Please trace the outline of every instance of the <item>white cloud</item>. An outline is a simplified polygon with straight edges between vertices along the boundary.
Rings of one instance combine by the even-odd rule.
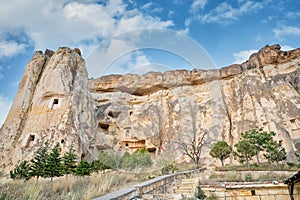
[[[272,16],[268,16],[268,17],[262,20],[261,23],[267,24],[268,23],[273,20],[274,17]]]
[[[149,71],[151,68],[148,67],[152,65],[150,60],[143,52],[139,51],[135,51],[133,52],[129,52],[126,54],[116,58],[104,69],[99,69],[94,73],[101,72],[100,76],[110,74],[125,74],[130,73],[143,74]],[[110,56],[114,56],[111,54],[103,54],[103,58],[106,55]]]
[[[143,66],[147,66],[151,65],[151,63],[149,59],[150,58],[146,58],[148,57],[142,54],[138,54],[140,55],[137,55],[135,59],[128,64],[128,65],[132,70],[130,71],[134,71],[134,69],[141,68]],[[146,71],[142,72],[145,73],[145,72]]]
[[[60,46],[68,46],[73,47],[78,46],[89,45],[93,46],[103,39],[111,36],[117,33],[138,28],[149,27],[167,27],[173,25],[173,21],[163,21],[156,17],[150,16],[134,8],[129,9],[126,3],[121,0],[109,0],[104,4],[92,3],[95,1],[89,1],[88,3],[65,0],[42,1],[36,0],[21,1],[13,0],[0,3],[0,35],[6,35],[19,30],[26,34],[33,46],[37,49],[43,50],[47,48],[56,50]],[[87,51],[82,53],[86,55]]]
[[[297,49],[293,47],[288,45],[282,45],[281,48],[282,51],[291,51],[289,50]]]
[[[141,8],[141,9],[150,13],[159,13],[163,11],[162,7],[161,7],[156,3],[151,2],[144,4]]]
[[[296,11],[298,12],[289,12],[285,15],[289,18],[293,18],[292,19],[300,17],[300,11]]]
[[[273,30],[274,33],[276,38],[280,39],[285,36],[289,35],[293,35],[298,36],[300,35],[300,29],[299,27],[291,26],[287,26],[283,25]]]
[[[252,50],[243,50],[239,52],[233,54],[234,58],[234,60],[233,64],[240,64],[244,62],[249,59],[250,55],[254,53],[258,52],[258,50],[254,50],[254,49]]]
[[[130,60],[125,55],[141,50],[148,49],[163,50],[161,51],[169,52],[182,58],[188,62],[192,66],[205,69],[211,69],[216,67],[207,52],[197,43],[186,35],[179,31],[172,31],[168,29],[154,28],[147,28],[145,29],[135,29],[135,30],[116,35],[104,41],[90,54],[86,60],[87,66],[92,66],[89,69],[89,73],[91,77],[98,77],[105,74],[116,73],[121,73],[128,72]],[[145,61],[144,54],[138,54],[139,58],[144,58],[137,61]],[[160,62],[165,63],[164,59],[159,57]],[[115,70],[119,66],[119,71]],[[148,65],[147,63],[142,65]]]
[[[4,67],[0,66],[0,80],[4,78],[3,74],[2,73],[3,68]]]
[[[5,97],[0,94],[0,127],[1,127],[5,120],[11,106],[11,103],[8,98]]]
[[[199,10],[204,8],[207,3],[207,0],[194,0],[190,7],[190,11],[191,13],[195,13],[199,11]]]
[[[10,57],[15,55],[23,51],[24,51],[25,47],[25,44],[18,44],[17,42],[13,41],[3,41],[1,42],[0,43],[0,58],[6,57]]]
[[[250,1],[241,1],[238,7],[234,8],[230,3],[224,2],[221,3],[215,8],[206,14],[202,15],[197,15],[196,18],[199,21],[203,23],[216,23],[227,24],[237,20],[242,16],[248,14],[252,12],[256,12],[258,10],[263,8],[264,4],[260,2]]]

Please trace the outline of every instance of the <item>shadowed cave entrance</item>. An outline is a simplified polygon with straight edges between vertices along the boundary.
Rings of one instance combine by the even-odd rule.
[[[35,139],[35,135],[34,134],[30,134],[27,140],[26,145],[25,147],[28,148],[33,146],[33,143]]]

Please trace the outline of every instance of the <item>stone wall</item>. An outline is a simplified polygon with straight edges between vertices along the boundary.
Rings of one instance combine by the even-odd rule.
[[[266,200],[264,199],[273,200],[290,200],[290,197],[287,185],[280,183],[272,184],[274,183],[262,184],[256,183],[258,184],[248,184],[230,185],[228,184],[223,187],[217,187],[206,185],[202,185],[201,188],[207,196],[212,196],[212,194],[220,200]],[[300,200],[300,186],[294,187],[294,200]]]
[[[207,197],[215,197],[220,200],[266,200],[264,199],[273,200],[289,200],[290,197],[287,185],[281,182],[276,181],[254,182],[216,182],[208,184],[206,182],[210,180],[205,180],[208,172],[201,169],[161,176],[141,183],[133,186],[116,191],[94,199],[95,200],[108,200],[112,199],[117,200],[123,200],[144,199],[142,200],[159,199],[167,200],[169,199],[178,200],[185,199],[192,196],[195,192],[198,184],[205,193]],[[296,184],[294,190],[294,200],[300,200],[300,184]],[[295,172],[273,172],[280,176],[292,176]],[[268,172],[255,172],[255,174],[260,175]],[[248,171],[243,173],[249,173]]]

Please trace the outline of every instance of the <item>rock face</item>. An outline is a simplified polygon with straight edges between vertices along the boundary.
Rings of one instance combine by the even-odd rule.
[[[44,55],[41,51],[36,52],[32,59],[27,66],[23,77],[19,85],[19,90],[16,96],[7,118],[0,131],[2,137],[0,154],[2,167],[13,166],[21,160],[31,159],[35,151],[47,141],[53,146],[57,143],[59,143],[63,153],[72,144],[78,151],[78,157],[91,157],[92,153],[93,142],[95,137],[95,121],[93,108],[93,104],[89,90],[88,79],[84,61],[77,51],[66,48],[59,48],[58,52],[54,52],[47,50]]]
[[[281,141],[289,153],[290,160],[295,150],[300,150],[300,49],[285,52],[280,50],[280,45],[266,46],[251,56],[247,62],[226,67],[220,69],[204,71],[199,69],[191,71],[183,70],[169,71],[164,73],[150,72],[141,76],[133,74],[104,76],[90,81],[91,92],[96,104],[96,114],[98,122],[98,135],[103,135],[97,138],[98,149],[105,148],[102,144],[113,147],[117,150],[131,150],[143,145],[148,147],[146,143],[152,144],[151,149],[159,153],[173,152],[179,160],[184,159],[176,143],[190,141],[194,135],[201,136],[204,132],[208,133],[206,140],[207,144],[203,149],[201,162],[208,165],[216,162],[207,155],[212,143],[218,140],[224,140],[233,145],[239,140],[241,133],[255,127],[261,127],[268,131],[274,131],[278,134],[275,139]]]
[[[156,72],[150,72],[142,76],[131,74],[105,76],[88,81],[85,65],[78,49],[61,48],[55,53],[49,51],[36,53],[28,65],[19,86],[19,90],[13,104],[9,114],[0,132],[2,137],[0,154],[2,167],[11,166],[25,159],[29,159],[33,156],[33,152],[47,140],[54,145],[58,142],[62,148],[62,153],[71,142],[78,151],[78,156],[82,158],[93,158],[99,150],[108,149],[113,149],[118,152],[133,151],[138,148],[145,147],[153,153],[153,157],[158,157],[162,154],[171,152],[179,163],[187,159],[178,148],[178,143],[184,142],[191,143],[193,136],[198,138],[207,131],[206,143],[202,150],[201,164],[213,165],[217,162],[208,155],[211,144],[218,140],[225,140],[232,146],[239,140],[241,133],[257,126],[277,133],[276,140],[281,140],[289,154],[289,159],[293,159],[293,152],[300,149],[300,49],[285,52],[280,50],[279,44],[262,48],[258,53],[251,55],[247,62],[218,69],[205,71],[198,69],[192,71],[182,70],[170,71],[162,73]]]

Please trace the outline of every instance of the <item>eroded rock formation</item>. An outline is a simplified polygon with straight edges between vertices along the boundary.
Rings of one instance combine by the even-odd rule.
[[[99,151],[105,149],[113,149],[118,152],[131,151],[144,146],[156,156],[171,151],[179,162],[186,159],[178,148],[178,142],[190,142],[194,136],[198,137],[207,131],[206,144],[202,151],[201,164],[209,165],[216,162],[208,154],[211,144],[218,140],[224,140],[233,146],[239,139],[241,133],[254,127],[262,127],[268,131],[273,131],[277,133],[276,139],[282,141],[291,159],[295,150],[300,150],[300,49],[285,52],[280,50],[280,45],[265,46],[258,53],[252,54],[247,62],[213,70],[204,70],[196,69],[192,71],[182,70],[168,71],[163,73],[157,72],[150,72],[142,76],[131,74],[105,76],[88,81],[85,65],[78,49],[61,48],[55,53],[49,51],[36,53],[28,65],[19,86],[19,89],[9,114],[0,132],[2,137],[0,154],[1,158],[1,165],[11,166],[24,159],[29,159],[33,156],[33,152],[48,139],[54,146],[59,141],[63,151],[71,143],[78,149],[79,157],[92,157]]]
[[[194,134],[200,135],[207,131],[208,135],[207,139],[208,143],[204,148],[202,163],[208,164],[213,162],[208,154],[211,142],[218,140],[224,140],[233,145],[239,140],[241,133],[255,127],[262,127],[268,131],[275,131],[277,135],[276,139],[281,140],[289,153],[289,159],[293,156],[293,151],[300,148],[300,49],[285,52],[280,50],[279,44],[262,48],[259,52],[252,55],[247,62],[218,69],[205,71],[198,69],[192,71],[182,70],[168,71],[164,73],[150,72],[141,76],[133,74],[104,76],[90,81],[91,92],[97,106],[96,110],[98,123],[98,130],[103,136],[97,139],[99,150],[102,143],[113,147],[117,150],[125,148],[122,142],[132,138],[149,141],[161,152],[167,151],[175,152],[179,161],[181,153],[176,142],[191,140]]]
[[[0,131],[2,137],[0,154],[2,167],[11,167],[21,160],[27,160],[31,158],[36,150],[47,141],[53,146],[57,143],[59,143],[63,153],[71,143],[78,151],[78,157],[90,157],[92,154],[93,139],[95,138],[95,121],[93,108],[93,104],[89,90],[88,79],[84,61],[77,51],[74,51],[68,48],[61,48],[55,53],[48,50],[44,53],[37,51],[27,66],[24,74],[19,86],[19,90],[16,96],[7,118]]]

